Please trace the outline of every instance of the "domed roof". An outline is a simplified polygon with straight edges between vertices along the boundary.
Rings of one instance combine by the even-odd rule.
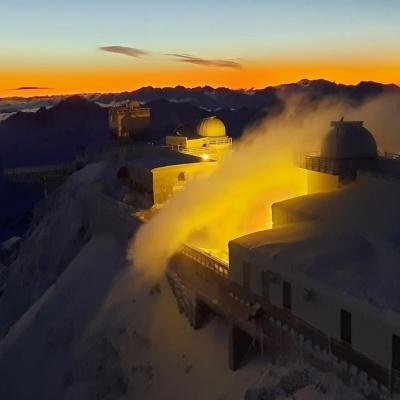
[[[325,137],[322,143],[320,155],[321,157],[332,158],[372,158],[377,157],[377,144],[372,134],[363,125],[363,121],[342,121],[332,121],[331,124],[332,128]]]
[[[201,120],[197,127],[197,133],[199,136],[208,137],[221,137],[226,135],[226,131],[224,123],[218,118],[214,116],[206,118],[205,118]]]

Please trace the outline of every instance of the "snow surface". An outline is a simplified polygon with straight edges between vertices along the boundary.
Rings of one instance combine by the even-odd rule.
[[[321,391],[315,388],[315,372],[307,366],[295,366],[290,369],[271,366],[266,358],[256,357],[236,373],[227,369],[227,325],[216,317],[203,330],[193,331],[184,316],[180,314],[168,285],[164,278],[160,283],[160,292],[151,290],[155,282],[144,281],[125,260],[125,249],[109,233],[93,236],[58,279],[15,325],[0,344],[0,375],[2,379],[0,398],[11,399],[117,399],[121,398],[140,399],[195,399],[258,400],[266,391],[282,395],[307,390],[315,399],[336,398],[363,398],[340,383],[334,376],[327,379],[327,394],[335,397],[324,397]],[[299,382],[296,372],[299,368],[310,376],[309,380]],[[302,394],[299,400],[309,398]]]

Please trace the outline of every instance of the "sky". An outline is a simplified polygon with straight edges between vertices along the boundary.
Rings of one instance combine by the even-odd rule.
[[[352,85],[362,80],[400,83],[400,0],[394,0],[259,0],[79,0],[0,0],[0,97],[27,96],[76,93],[129,91],[144,86],[224,86],[232,88],[258,88],[305,79],[321,78]]]

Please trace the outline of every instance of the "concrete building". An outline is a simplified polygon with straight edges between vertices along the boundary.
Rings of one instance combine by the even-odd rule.
[[[229,245],[229,267],[228,278],[243,286],[246,291],[267,302],[276,309],[281,311],[280,317],[287,325],[307,334],[319,347],[327,350],[365,372],[384,385],[398,391],[400,387],[400,296],[397,288],[400,281],[398,267],[400,260],[400,240],[397,232],[400,220],[397,210],[400,199],[400,181],[392,178],[399,177],[400,161],[378,155],[375,139],[360,123],[339,121],[332,124],[333,128],[323,140],[320,155],[307,158],[302,167],[309,170],[310,194],[274,204],[272,208],[273,229],[255,233],[232,240]]]
[[[145,138],[149,131],[150,117],[150,108],[141,106],[139,102],[135,101],[131,101],[126,104],[109,108],[109,126],[115,139],[122,142],[139,140]]]
[[[231,151],[232,147],[232,139],[227,135],[225,125],[221,120],[214,116],[202,119],[196,127],[189,125],[182,125],[177,128],[172,135],[166,137],[166,145],[176,151],[201,157],[206,160],[209,159],[218,160]]]
[[[301,360],[306,359],[327,370],[337,371],[347,382],[358,380],[364,384],[380,385],[394,392],[400,392],[400,275],[400,215],[397,210],[400,199],[400,159],[394,155],[379,155],[374,137],[363,126],[363,122],[335,122],[324,139],[318,155],[308,156],[298,165],[310,172],[310,194],[274,204],[272,208],[273,228],[234,239],[229,244],[229,261],[226,265],[201,251],[185,245],[171,264],[168,276],[179,303],[194,327],[200,327],[204,309],[210,309],[230,322],[230,365],[232,369],[238,368],[254,342],[272,356],[280,357],[289,353]]]
[[[185,154],[165,148],[155,147],[147,147],[147,152],[142,149],[140,156],[133,157],[125,161],[118,171],[118,177],[121,183],[128,186],[130,190],[125,198],[125,202],[132,203],[144,209],[148,209],[154,206],[158,207],[165,203],[172,194],[182,189],[193,177],[210,173],[216,168],[216,163],[211,160],[204,161],[203,159],[189,154]]]

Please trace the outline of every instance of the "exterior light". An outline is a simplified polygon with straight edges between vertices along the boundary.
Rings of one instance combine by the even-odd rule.
[[[208,154],[204,154],[201,156],[203,161],[208,161],[209,159],[209,155]]]

